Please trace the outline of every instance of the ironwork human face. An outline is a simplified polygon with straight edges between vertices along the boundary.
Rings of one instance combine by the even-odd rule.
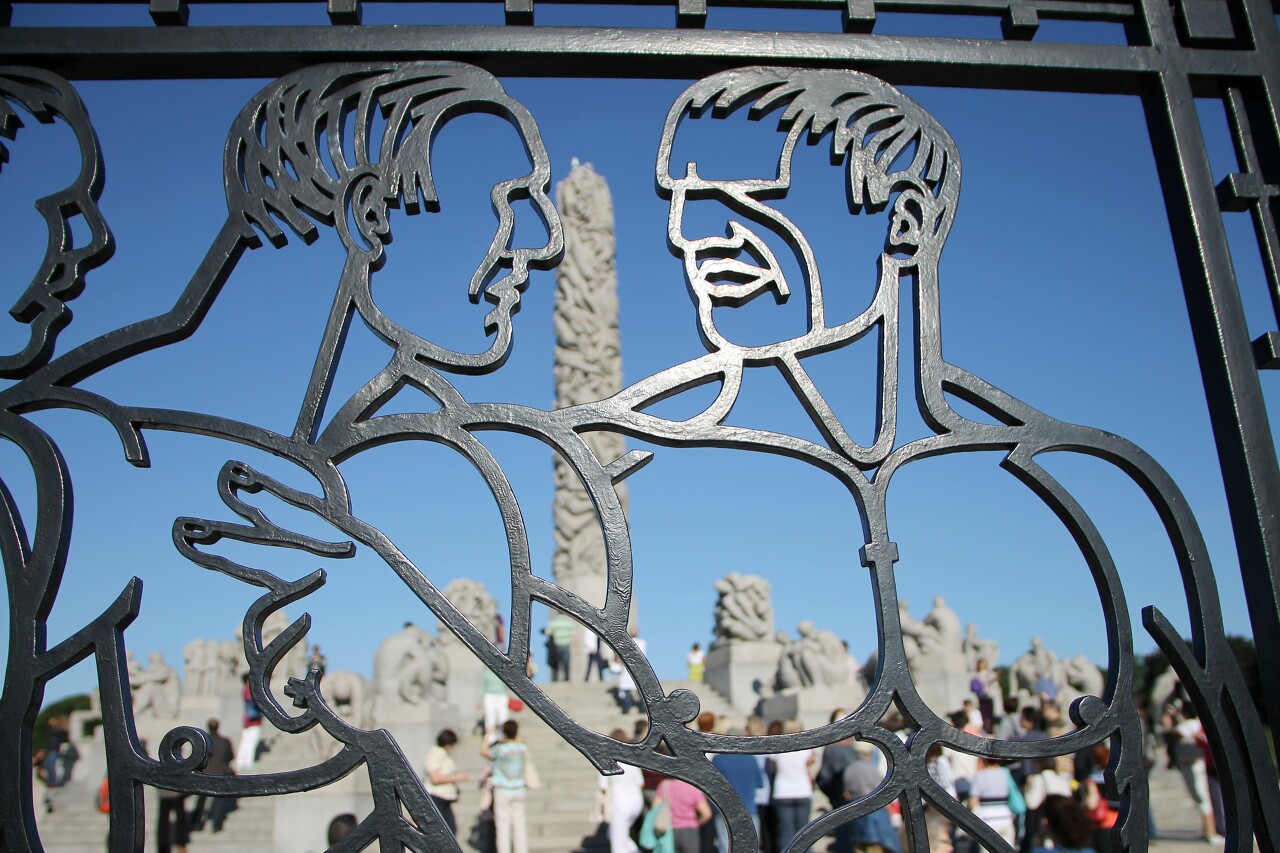
[[[761,362],[839,344],[859,335],[875,317],[876,292],[895,289],[899,272],[914,267],[922,247],[939,245],[943,205],[923,180],[904,171],[882,176],[877,180],[878,203],[854,204],[849,195],[849,151],[841,157],[830,157],[827,138],[811,140],[812,145],[796,146],[803,129],[775,134],[781,148],[774,167],[758,163],[754,176],[724,179],[721,164],[688,159],[677,153],[676,125],[669,124],[660,152],[659,187],[669,199],[668,240],[672,253],[681,259],[703,337],[711,349],[739,349],[745,361]],[[770,296],[778,307],[765,335],[728,313]],[[841,291],[837,303],[828,299],[834,285]],[[709,124],[717,119],[700,118],[691,120]],[[757,337],[746,341],[743,328]],[[879,282],[874,267],[881,260]]]
[[[388,340],[412,349],[419,358],[449,370],[465,373],[484,373],[501,365],[508,357],[513,337],[513,316],[519,309],[522,292],[528,287],[530,270],[552,268],[563,252],[563,233],[559,217],[548,195],[550,179],[549,158],[534,121],[526,109],[513,101],[485,105],[485,112],[497,113],[517,131],[531,167],[526,173],[494,182],[489,195],[495,221],[492,239],[466,285],[466,295],[472,303],[488,302],[490,306],[481,325],[487,342],[476,352],[467,352],[435,344],[387,317],[371,297],[361,310],[372,326]],[[375,247],[369,260],[371,270],[382,266],[382,243],[389,242],[386,205],[389,201],[382,198],[382,206],[370,213],[363,212],[359,196],[352,198],[353,217],[357,223],[368,223],[368,232],[362,224],[362,235],[370,246]],[[529,246],[517,246],[518,215],[535,215],[540,221],[527,230],[546,235]],[[442,282],[437,285],[449,291],[446,298],[453,298],[455,282]],[[448,245],[437,249],[448,252]]]
[[[700,174],[697,161],[661,163],[659,170],[659,184],[669,196],[668,242],[674,254],[682,260],[688,286],[695,302],[700,330],[708,345],[715,349],[738,348],[763,354],[774,346],[802,338],[822,326],[821,280],[815,253],[800,227],[770,201],[785,196],[790,185],[790,142],[784,154],[789,166],[770,178],[707,179]],[[776,344],[743,343],[716,322],[725,310],[740,308],[768,294],[776,304],[789,306],[788,317],[777,328],[780,332]],[[724,223],[723,231],[706,237],[705,223]],[[671,138],[664,140],[664,154],[671,156]],[[695,206],[699,209],[698,223],[687,213]]]
[[[98,142],[79,96],[61,78],[33,69],[26,69],[18,77],[0,73],[0,136],[12,137],[24,125],[10,105],[19,104],[33,114],[35,125],[64,126],[74,134],[80,162],[73,181],[36,201],[35,206],[45,224],[48,236],[45,255],[27,287],[8,311],[13,319],[27,326],[26,339],[16,350],[0,353],[0,378],[21,378],[46,363],[53,353],[58,334],[72,319],[67,303],[75,299],[86,285],[85,274],[110,259],[114,246],[112,235],[97,205],[103,182],[102,160]],[[71,223],[78,218],[84,226],[88,239],[76,237]],[[8,159],[5,147],[0,141],[0,163]]]

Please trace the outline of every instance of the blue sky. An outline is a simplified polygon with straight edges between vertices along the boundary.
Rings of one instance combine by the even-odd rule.
[[[940,269],[946,358],[1059,419],[1100,427],[1132,439],[1168,468],[1200,520],[1219,576],[1228,631],[1249,634],[1232,537],[1171,242],[1140,103],[1133,97],[956,90],[907,88],[956,138],[963,164],[965,188]],[[870,583],[856,556],[861,539],[853,506],[829,478],[796,462],[720,450],[659,449],[654,462],[629,480],[640,628],[660,676],[679,677],[688,645],[710,640],[714,580],[728,571],[756,572],[772,579],[779,629],[807,618],[847,639],[860,659],[875,649]],[[64,448],[76,487],[76,526],[66,580],[49,623],[51,644],[86,623],[136,574],[146,582],[141,616],[125,637],[140,657],[157,648],[175,665],[191,637],[229,639],[254,591],[182,560],[168,534],[176,515],[226,518],[213,479],[227,458],[241,459],[305,487],[280,463],[207,439],[151,434],[153,469],[132,469],[107,425],[89,414],[50,412],[33,416]],[[920,618],[936,594],[999,643],[1006,664],[1037,635],[1060,654],[1107,663],[1102,614],[1082,559],[1050,512],[987,455],[940,460],[903,473],[889,496],[901,594]],[[168,307],[203,256],[225,213],[221,184],[222,148],[230,121],[264,80],[78,84],[101,139],[108,172],[102,207],[118,239],[116,257],[92,276],[58,351]],[[319,243],[255,250],[242,260],[201,330],[190,341],[107,371],[87,384],[122,401],[217,411],[285,430],[294,419],[343,256],[336,235],[324,228]],[[607,177],[615,197],[625,378],[630,383],[702,352],[680,265],[664,245],[667,205],[654,191],[654,154],[666,111],[686,82],[506,79],[505,86],[538,120],[558,181],[575,156]],[[497,119],[470,116],[449,125],[436,150],[443,212],[438,217],[397,215],[387,267],[375,282],[375,297],[387,312],[412,318],[441,341],[475,345],[482,309],[465,302],[465,283],[486,245],[488,164],[508,165],[516,152]],[[492,498],[461,457],[429,445],[375,450],[344,466],[359,515],[380,524],[440,586],[462,575],[483,580],[503,602],[506,560]],[[1140,606],[1155,602],[1185,631],[1188,617],[1168,544],[1138,490],[1099,461],[1057,458],[1044,461],[1092,513],[1121,567],[1142,653],[1154,647],[1137,622]],[[368,671],[376,644],[409,619],[434,629],[434,619],[371,554],[327,564],[329,583],[304,603],[331,666]],[[41,127],[20,133],[0,180],[0,252],[13,260],[4,287],[16,294],[43,250],[40,223],[28,206],[75,156],[69,132]],[[496,374],[457,382],[467,398],[550,406],[553,273],[536,273],[524,300],[511,361]],[[528,438],[495,436],[490,444],[509,473],[529,525],[535,570],[551,571],[551,454]],[[832,296],[834,310],[858,311],[874,283],[875,234],[838,210],[807,231],[823,262],[857,284]],[[812,368],[855,436],[869,434],[873,355],[855,346]],[[737,423],[813,433],[776,374],[751,375],[732,417]],[[1227,217],[1254,336],[1274,326],[1247,216]],[[353,331],[337,382],[350,389],[385,363],[386,350],[362,328]],[[1203,116],[1218,178],[1235,168],[1220,105],[1204,103]],[[790,203],[798,210],[829,209],[836,188],[816,166]],[[32,506],[32,477],[18,453],[0,447],[0,470],[24,507]],[[296,577],[325,561],[244,552],[239,555]],[[539,6],[539,25],[589,21],[599,10]],[[94,674],[82,666],[53,683],[51,697],[89,688]],[[647,9],[631,21],[664,26],[670,9]],[[995,21],[976,20],[965,35],[995,36]],[[925,433],[908,405],[904,438]],[[772,130],[743,127],[742,140],[768,137]],[[894,31],[903,16],[885,16],[876,32]],[[197,7],[200,23],[229,12]],[[777,20],[746,16],[738,24],[763,27]],[[838,27],[816,12],[804,26]],[[744,161],[761,150],[735,141]],[[1273,406],[1275,377],[1262,375]],[[309,518],[286,519],[321,534]],[[497,15],[478,5],[465,14]]]

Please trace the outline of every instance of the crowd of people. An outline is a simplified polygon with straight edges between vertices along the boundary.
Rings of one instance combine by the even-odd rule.
[[[480,817],[469,838],[470,847],[481,850],[495,850],[499,853],[526,853],[528,846],[526,807],[527,790],[541,786],[536,769],[528,750],[520,736],[518,722],[508,719],[494,729],[487,730],[481,746],[481,754],[489,763],[480,782],[481,794]],[[454,808],[461,794],[460,784],[469,781],[469,774],[460,771],[452,754],[458,742],[457,734],[447,727],[438,734],[436,744],[427,754],[423,774],[424,786],[451,833],[457,836],[458,828]]]
[[[1043,759],[1003,762],[934,745],[926,757],[929,776],[995,834],[1022,853],[1053,847],[1075,851],[1105,851],[1121,805],[1108,794],[1104,773],[1111,757],[1105,742],[1081,751]],[[887,770],[883,754],[871,743],[850,739],[816,750],[766,755],[716,754],[710,759],[748,807],[763,853],[782,851],[817,813],[865,798],[880,786]],[[601,778],[594,816],[606,826],[611,853],[724,853],[730,849],[728,825],[702,791],[683,781],[625,765],[622,774]],[[526,842],[524,798],[531,759],[519,740],[517,724],[507,719],[505,687],[495,682],[491,704],[486,687],[484,756],[490,760],[484,812],[492,816],[498,853],[523,853]],[[1041,741],[1066,735],[1073,729],[1049,684],[1037,699],[1009,697],[1000,704],[996,672],[981,659],[970,685],[972,695],[950,717],[951,724],[967,733],[1009,741]],[[1204,841],[1222,844],[1221,795],[1205,735],[1189,703],[1170,706],[1158,725],[1159,737],[1149,734],[1142,750],[1150,770],[1160,738],[1166,742],[1169,766],[1178,768],[1203,819]],[[909,847],[898,801],[841,826],[832,833],[831,853],[899,853]],[[427,762],[425,781],[453,829],[451,801],[457,798],[456,782],[466,779],[446,757],[456,738],[447,730]],[[730,736],[776,735],[801,731],[800,721],[768,720],[752,715],[741,724],[705,711],[694,723],[702,730]],[[980,845],[963,827],[953,826],[928,801],[924,802],[932,853],[975,853]],[[569,627],[552,623],[547,630],[548,663],[556,680],[569,679]],[[609,672],[608,648],[598,643],[588,649],[587,679]],[[637,704],[633,684],[625,684],[626,670],[617,666],[619,703],[625,713]],[[696,643],[686,658],[690,681],[701,681],[706,657]],[[647,720],[641,716],[630,735],[620,728],[610,734],[616,740],[639,742],[647,736]],[[882,724],[907,738],[905,723],[887,718]],[[847,716],[847,709],[835,709],[831,721]],[[1154,817],[1149,815],[1151,837],[1157,837]]]
[[[935,747],[928,756],[929,775],[1014,848],[1029,852],[1052,847],[1070,851],[1106,850],[1105,836],[1116,821],[1118,804],[1107,799],[1101,774],[1109,759],[1105,745],[1082,754],[1007,764]],[[881,752],[869,742],[848,739],[823,748],[771,755],[716,754],[711,760],[741,798],[753,820],[763,853],[782,851],[817,812],[862,799],[880,787],[887,769]],[[607,824],[611,853],[724,853],[730,849],[728,825],[702,791],[686,782],[626,766],[620,775],[600,778],[600,817]],[[836,828],[827,849],[836,853],[900,853],[908,848],[898,802]],[[704,712],[694,723],[702,730],[733,736],[777,735],[802,730],[799,722],[749,717],[741,728],[728,719]],[[932,853],[976,850],[976,840],[948,822],[926,802],[927,828]],[[1055,705],[1018,711],[1019,739],[1037,740],[1065,733],[1060,711]],[[986,735],[976,703],[969,703],[951,719],[959,727]],[[645,721],[640,720],[631,736],[635,741],[645,737]],[[626,740],[626,733],[615,729],[610,736]],[[833,721],[849,712],[837,708]]]

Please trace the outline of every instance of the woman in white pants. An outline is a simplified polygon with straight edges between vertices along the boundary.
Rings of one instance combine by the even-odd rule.
[[[618,775],[600,777],[600,786],[608,798],[609,813],[608,817],[610,853],[636,853],[639,849],[630,836],[630,829],[643,810],[643,775],[638,767],[620,763],[623,772]],[[616,728],[609,736],[615,740],[625,743],[629,740],[625,732]]]

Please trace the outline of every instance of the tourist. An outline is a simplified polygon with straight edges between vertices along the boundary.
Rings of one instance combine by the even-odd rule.
[[[467,773],[459,771],[451,754],[458,740],[456,733],[452,729],[444,728],[437,736],[436,745],[429,750],[425,760],[424,786],[452,835],[457,836],[457,826],[452,806],[460,797],[459,782],[465,782],[469,778]]]
[[[307,662],[308,670],[312,670],[317,671],[321,676],[325,673],[327,666],[327,660],[321,651],[321,647],[317,644],[312,646]]]
[[[944,753],[950,766],[957,797],[962,803],[968,798],[970,785],[977,771],[977,756],[961,751],[946,747]],[[962,712],[954,712],[949,719],[952,725],[963,730],[968,722]]]
[[[1098,744],[1089,753],[1091,760],[1091,771],[1081,784],[1081,803],[1093,827],[1093,847],[1097,850],[1110,850],[1109,836],[1118,819],[1120,804],[1106,796],[1105,771],[1110,761],[1110,749],[1104,744]]]
[[[1207,740],[1195,708],[1190,702],[1183,704],[1179,716],[1179,720],[1174,728],[1177,737],[1174,747],[1174,755],[1177,767],[1182,776],[1187,789],[1200,814],[1204,839],[1210,843],[1221,844],[1225,841],[1216,831],[1206,765],[1204,757]]]
[[[717,829],[713,820],[699,826],[699,842],[701,850],[709,852],[714,851],[717,843]],[[694,722],[696,729],[703,734],[723,734],[723,731],[717,731],[717,716],[713,712],[703,711],[696,718]],[[716,806],[712,806],[713,817],[717,816]],[[707,758],[713,757],[708,753]]]
[[[1015,740],[1025,742],[1037,742],[1047,740],[1048,737],[1043,728],[1044,724],[1042,715],[1036,708],[1029,706],[1022,709],[1020,716],[1020,726],[1021,730]],[[1026,778],[1036,771],[1036,759],[1025,759],[1014,767],[1014,775],[1016,780],[1025,785]]]
[[[901,849],[897,831],[893,826],[888,808],[882,808],[849,823],[852,849],[860,853],[900,853]],[[841,780],[843,790],[841,799],[845,802],[855,802],[871,794],[883,782],[884,774],[876,765],[873,758],[879,752],[873,744],[858,740],[854,745],[854,760],[846,767]]]
[[[759,833],[760,853],[773,853],[777,849],[775,845],[774,821],[771,804],[772,794],[772,783],[767,772],[768,758],[765,754],[753,755],[764,779],[763,785],[756,791],[755,801],[757,818],[756,823]],[[764,719],[757,715],[752,715],[747,720],[745,728],[747,736],[760,737],[765,735],[767,731]]]
[[[855,753],[852,738],[847,739],[828,745],[823,749],[815,783],[819,790],[827,797],[830,808],[834,810],[845,803],[843,776],[845,769],[854,761]],[[851,824],[843,824],[835,830],[833,846],[828,849],[834,853],[849,853],[852,849]],[[847,715],[847,710],[838,707],[830,716],[829,722],[833,723]]]
[[[644,810],[643,788],[644,778],[640,768],[620,762],[621,774],[600,777],[600,786],[608,805],[607,816],[610,853],[637,853],[638,849],[630,834],[631,828]],[[622,743],[628,742],[626,732],[621,729],[614,729],[610,734],[611,738]]]
[[[585,631],[584,636],[584,650],[586,658],[586,668],[584,681],[590,681],[593,665],[597,671],[600,682],[605,680],[605,670],[607,666],[600,639],[598,635],[591,631]]]
[[[700,828],[712,819],[712,811],[704,793],[692,784],[679,779],[667,778],[658,785],[655,798],[655,808],[664,801],[669,811],[675,853],[702,853]]]
[[[558,669],[559,665],[559,651],[549,626],[543,628],[541,633],[544,637],[544,645],[547,667],[553,681],[557,680]]]
[[[1063,717],[1061,709],[1057,703],[1044,703],[1041,708],[1041,714],[1043,730],[1047,738],[1056,738],[1066,736],[1072,729],[1071,725]],[[1055,757],[1055,770],[1067,779],[1073,778],[1074,770],[1074,760],[1072,754],[1065,754]]]
[[[646,809],[651,809],[656,800],[656,792],[658,787],[667,777],[660,773],[645,767],[642,771],[643,781],[643,793]],[[655,749],[656,754],[671,756],[671,751],[665,740],[660,740]],[[642,738],[637,738],[638,743]]]
[[[754,756],[742,754],[716,754],[712,759],[712,764],[726,779],[741,799],[752,819],[758,838],[760,831],[760,822],[756,801],[757,792],[767,784],[765,775]],[[727,821],[718,813],[715,817],[715,825],[720,852],[727,853],[731,850]],[[745,734],[741,728],[731,727],[726,734],[731,737],[740,737]]]
[[[1014,784],[1010,775],[996,760],[983,756],[978,756],[978,769],[969,788],[967,803],[969,809],[1011,846],[1016,845],[1014,814],[1010,807],[1011,789]]]
[[[705,661],[705,654],[701,649],[699,643],[694,642],[691,650],[686,657],[688,672],[688,680],[692,682],[699,683],[703,681]]]
[[[487,741],[493,738],[498,728],[509,719],[509,701],[507,686],[497,674],[487,668],[483,671],[481,682],[484,738]]]
[[[929,853],[954,853],[954,847],[952,842],[953,826],[945,817],[935,810],[927,810],[925,820],[929,841]]]
[[[967,732],[981,736],[985,736],[988,731],[985,726],[985,722],[973,699],[965,698],[962,704],[962,710],[966,718],[966,724],[963,729]]]
[[[1021,731],[1019,712],[1019,703],[1017,697],[1006,697],[1003,703],[1004,714],[997,723],[994,732],[994,739],[1008,741],[1016,740]]]
[[[215,718],[208,720],[206,725],[212,744],[208,761],[202,772],[208,775],[219,776],[235,775],[231,765],[235,757],[235,750],[230,740],[219,733],[220,721]],[[193,828],[197,830],[202,829],[206,821],[211,824],[213,833],[221,832],[227,815],[236,805],[236,799],[228,797],[216,797],[208,798],[201,794],[197,799],[192,821]],[[208,804],[206,813],[206,800],[211,800]]]
[[[957,797],[954,773],[951,763],[940,743],[934,742],[926,752],[926,770],[931,779],[947,794],[952,797]]]
[[[976,664],[975,673],[970,683],[970,688],[976,698],[982,721],[982,727],[984,731],[991,732],[995,731],[994,704],[993,692],[998,683],[998,676],[991,668],[987,658],[979,658]]]
[[[642,706],[642,701],[637,696],[636,684],[629,669],[619,664],[620,672],[618,686],[618,698],[622,713],[627,714],[635,707]],[[645,641],[638,636],[638,630],[636,626],[631,626],[628,631],[637,649],[641,655],[645,655],[647,648]]]
[[[1043,804],[1043,810],[1047,831],[1054,844],[1052,850],[1041,847],[1034,849],[1033,853],[1094,853],[1095,849],[1092,845],[1094,830],[1088,815],[1083,807],[1069,796],[1053,795],[1046,798]]]
[[[185,853],[189,839],[189,828],[185,805],[186,793],[160,789],[158,798],[159,806],[156,827],[157,849],[158,853]]]
[[[548,662],[552,672],[552,681],[570,681],[571,647],[574,636],[577,631],[577,623],[569,616],[559,611],[554,611],[547,621],[548,642],[554,649],[554,663],[551,658],[550,649]]]
[[[808,749],[775,755],[769,760],[773,769],[772,798],[771,803],[777,828],[776,847],[783,851],[798,832],[808,821],[812,805],[813,784],[811,775],[818,761],[818,756],[814,750]],[[798,720],[789,720],[783,729],[785,734],[797,733],[804,730]]]
[[[56,788],[68,781],[69,775],[63,778],[61,771],[63,764],[63,750],[69,739],[69,717],[64,714],[57,714],[48,718],[46,722],[46,731],[48,743],[43,762],[44,780],[47,788]]]
[[[358,821],[355,815],[350,813],[345,813],[334,817],[328,825],[326,834],[328,847],[333,847],[352,833],[358,825]]]
[[[519,740],[518,725],[515,721],[509,720],[502,724],[502,739],[491,745],[487,738],[481,748],[482,756],[492,762],[493,807],[497,853],[527,853],[526,801],[528,757],[526,746]]]
[[[246,673],[242,678],[243,726],[236,756],[236,771],[251,770],[256,762],[257,752],[261,734],[262,711],[256,702],[249,681],[250,676]]]
[[[1024,797],[1027,811],[1025,816],[1024,831],[1020,849],[1025,853],[1041,845],[1043,806],[1046,799],[1053,796],[1072,796],[1071,776],[1064,777],[1057,769],[1056,757],[1038,759],[1037,772],[1028,776],[1024,785]]]

